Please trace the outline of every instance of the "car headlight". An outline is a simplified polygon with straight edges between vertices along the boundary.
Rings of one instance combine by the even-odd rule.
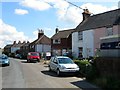
[[[6,60],[5,63],[8,63],[10,61]]]
[[[66,67],[61,65],[60,66],[61,69],[66,69]]]
[[[78,68],[79,68],[79,66],[75,67]]]

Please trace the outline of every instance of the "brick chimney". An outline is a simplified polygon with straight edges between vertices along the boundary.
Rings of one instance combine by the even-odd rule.
[[[27,43],[25,42],[27,41],[23,41],[23,44]]]
[[[44,31],[41,29],[40,31],[38,28],[38,38],[40,38],[44,35]]]
[[[27,43],[30,43],[28,40]]]
[[[21,44],[21,41],[19,41],[18,44]]]
[[[13,44],[14,46],[16,43],[16,41],[14,41]]]
[[[83,15],[83,21],[90,17],[91,14],[88,9],[84,9],[84,12],[82,13]]]

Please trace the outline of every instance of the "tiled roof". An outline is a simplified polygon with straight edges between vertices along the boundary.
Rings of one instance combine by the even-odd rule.
[[[29,46],[30,43],[24,43],[23,46]]]
[[[114,10],[103,13],[91,16],[87,19],[80,23],[76,28],[77,31],[82,31],[87,30],[94,29],[102,27],[107,27],[115,25],[119,25],[120,23],[120,9],[115,9],[117,10]]]
[[[21,43],[17,44],[13,44],[12,47],[20,47],[24,45],[24,43]]]
[[[9,44],[4,47],[5,48],[11,48],[12,44]]]
[[[68,38],[69,36],[75,29],[70,29],[68,30],[64,30],[60,31],[54,35],[53,34],[52,39],[57,39],[64,38]]]
[[[45,35],[42,36],[34,41],[30,43],[33,44],[49,44],[50,46],[51,42],[51,39],[49,38]]]

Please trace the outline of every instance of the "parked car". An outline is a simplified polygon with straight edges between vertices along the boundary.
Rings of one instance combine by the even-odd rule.
[[[63,74],[61,73],[77,73],[79,70],[78,64],[77,66],[73,61],[73,60],[68,57],[64,56],[54,56],[56,57],[52,57],[50,60],[49,67],[49,71],[52,71],[50,70],[57,72],[58,77],[59,76]]]
[[[22,59],[22,56],[20,54],[16,54],[15,57],[16,58]]]
[[[40,54],[37,52],[29,52],[27,56],[27,62],[34,62],[35,61],[40,62]]]
[[[0,65],[5,65],[9,66],[10,64],[10,63],[9,59],[7,55],[2,54],[1,56],[0,54]]]

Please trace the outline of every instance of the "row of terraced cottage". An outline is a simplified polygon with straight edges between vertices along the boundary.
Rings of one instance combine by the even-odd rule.
[[[20,52],[22,55],[26,55],[29,52],[33,51],[41,53],[47,53],[52,55],[64,55],[69,54],[69,55],[74,57],[75,58],[84,58],[93,57],[97,55],[98,54],[102,56],[107,57],[105,56],[112,57],[110,56],[119,57],[120,55],[120,9],[113,10],[106,12],[94,15],[91,15],[87,8],[85,9],[83,13],[83,20],[76,28],[72,29],[64,30],[59,30],[57,27],[55,30],[56,33],[50,38],[45,35],[43,30],[39,30],[38,33],[38,38],[34,41],[30,43],[31,42],[25,42],[21,43],[20,40],[17,44],[15,41],[12,45],[7,45],[4,47],[4,51],[10,53],[16,53]]]

